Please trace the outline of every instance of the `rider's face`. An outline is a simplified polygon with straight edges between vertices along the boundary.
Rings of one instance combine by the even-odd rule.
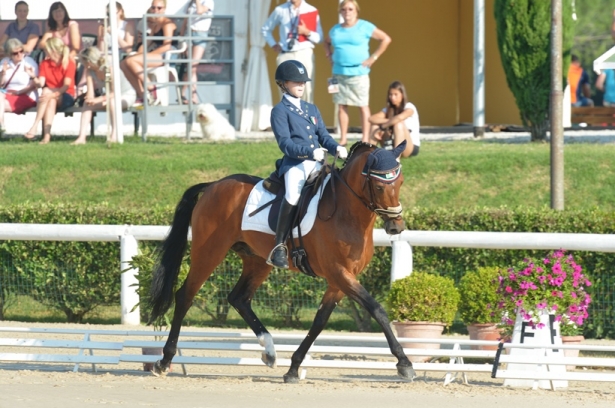
[[[303,96],[305,89],[305,82],[301,82],[287,81],[285,85],[289,93],[293,96],[300,98]]]

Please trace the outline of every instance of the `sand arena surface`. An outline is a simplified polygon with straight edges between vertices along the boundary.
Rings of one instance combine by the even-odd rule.
[[[59,364],[27,364],[1,362],[0,367],[0,408],[45,407],[79,408],[106,405],[133,407],[177,406],[182,408],[267,406],[272,408],[283,407],[439,407],[475,407],[487,404],[500,407],[548,408],[563,407],[615,407],[615,383],[570,382],[568,389],[555,391],[505,388],[501,379],[492,379],[486,374],[468,373],[469,385],[463,385],[459,379],[446,386],[442,385],[444,374],[430,373],[425,380],[422,371],[414,382],[403,382],[391,371],[328,369],[309,368],[307,379],[298,384],[284,384],[282,377],[288,368],[282,367],[272,369],[265,367],[188,365],[189,376],[182,375],[180,366],[174,365],[173,372],[163,379],[142,371],[141,364],[122,363],[118,366],[101,365],[98,372],[92,372],[90,365],[82,365],[78,373],[71,372],[73,365]],[[148,329],[144,327],[120,326],[107,326],[0,322],[0,326],[77,328],[117,330]],[[3,337],[58,339],[79,339],[79,336],[55,335],[30,335],[2,332]],[[38,353],[68,353],[52,349],[37,349]],[[189,327],[186,331],[213,331],[217,329]],[[125,339],[106,336],[94,340],[121,341]],[[208,356],[228,356],[225,352],[207,351]],[[27,352],[2,346],[0,352]],[[256,353],[246,352],[243,357],[260,357]]]

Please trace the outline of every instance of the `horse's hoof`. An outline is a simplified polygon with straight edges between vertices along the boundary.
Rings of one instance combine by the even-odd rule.
[[[403,379],[411,381],[417,376],[412,366],[397,366],[398,375]]]
[[[283,377],[285,383],[290,384],[298,384],[300,380],[298,380],[300,379],[296,376],[285,374]]]
[[[166,368],[163,367],[160,360],[159,360],[157,361],[156,361],[151,371],[152,374],[158,377],[162,377],[166,376],[167,372]]]
[[[277,366],[276,361],[276,356],[277,356],[275,348],[271,334],[267,333],[263,333],[257,337],[260,345],[266,349],[262,352],[262,356],[261,358],[264,363],[269,367],[274,368]]]
[[[264,363],[268,366],[272,368],[277,368],[276,357],[275,353],[274,355],[269,354],[265,351],[264,351],[261,358]]]

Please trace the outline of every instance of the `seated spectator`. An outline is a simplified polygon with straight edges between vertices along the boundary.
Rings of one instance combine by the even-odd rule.
[[[402,153],[402,157],[418,156],[420,145],[420,125],[418,112],[416,108],[412,103],[407,101],[407,96],[405,87],[400,81],[395,81],[388,87],[387,100],[387,106],[379,112],[370,116],[369,121],[373,126],[370,135],[370,142],[375,144],[379,143],[385,148],[392,149],[396,147],[405,140],[407,141],[406,149]]]
[[[62,40],[56,37],[48,38],[45,50],[47,57],[40,65],[38,78],[34,79],[35,84],[42,89],[37,106],[37,111],[35,120],[29,131],[23,136],[30,140],[35,138],[39,122],[43,121],[43,138],[40,143],[45,144],[50,143],[51,133],[51,128],[55,114],[64,110],[74,105],[75,97],[75,82],[76,66],[75,61],[71,58],[69,49]]]
[[[134,25],[130,22],[126,21],[123,6],[118,2],[116,2],[117,23],[118,31],[118,46],[120,55],[129,53],[133,50],[135,30],[134,29]],[[112,49],[110,32],[110,28],[109,24],[105,33],[104,25],[100,25],[98,29],[98,46],[101,51],[111,55]],[[107,4],[107,17],[109,17],[109,8]]]
[[[0,61],[0,134],[3,134],[4,118],[4,112],[12,112],[18,114],[24,114],[26,110],[36,106],[36,101],[38,97],[36,90],[36,86],[32,81],[38,74],[38,66],[34,60],[25,54],[24,44],[19,39],[11,38],[4,45],[7,57]]]
[[[86,79],[87,87],[87,91],[83,99],[83,106],[87,109],[82,112],[80,131],[78,137],[72,144],[77,145],[86,143],[86,138],[94,110],[104,110],[109,102],[109,111],[111,127],[111,133],[109,142],[113,142],[117,141],[117,132],[115,124],[115,112],[114,95],[112,91],[106,89],[105,79],[107,70],[112,73],[112,69],[109,57],[105,55],[96,47],[88,47],[81,52],[79,56],[82,64],[88,69],[88,75]],[[120,70],[120,82],[122,105],[122,110],[126,109],[133,104],[136,98],[135,92]],[[111,76],[110,81],[114,80]]]
[[[23,50],[28,56],[35,48],[39,39],[40,31],[38,24],[28,20],[29,7],[25,1],[18,1],[15,6],[16,20],[8,25],[4,33],[0,38],[0,58],[4,50],[4,45],[8,39],[17,38],[23,45]]]
[[[208,32],[212,22],[213,11],[214,7],[214,0],[192,0],[187,3],[185,14],[196,14],[195,18],[188,18],[183,21],[180,31],[180,36],[184,36],[188,35],[187,24],[190,19],[192,53],[192,59],[194,60],[191,71],[191,81],[197,82],[197,67],[205,52],[207,44]],[[196,85],[193,85],[191,95],[193,103],[198,104],[199,102]],[[181,94],[184,95],[189,85],[183,85]],[[182,96],[182,100],[184,104],[188,104],[188,97]],[[187,74],[184,74],[182,80],[187,82]]]
[[[47,23],[48,27],[48,31],[43,34],[39,44],[39,48],[45,50],[47,41],[51,38],[59,38],[69,49],[71,59],[75,59],[81,47],[81,36],[78,23],[75,21],[70,19],[68,12],[62,2],[54,2],[50,7]]]
[[[610,107],[615,105],[615,70],[611,69],[602,70],[597,79],[595,84],[595,88],[603,92],[603,106]]]
[[[154,68],[164,65],[164,54],[173,48],[173,44],[172,37],[176,29],[176,24],[170,19],[164,16],[166,8],[166,0],[153,0],[149,12],[159,15],[159,17],[154,17],[148,23],[148,30],[151,30],[151,36],[160,37],[168,37],[164,39],[156,39],[148,40],[147,44],[140,43],[138,46],[137,52],[124,59],[119,66],[136,92],[137,98],[134,106],[142,106],[145,92],[144,87],[144,58],[143,54],[146,53],[148,63],[147,68]],[[155,85],[148,86],[148,91],[153,100],[157,99]]]
[[[587,73],[582,67],[579,59],[574,53],[571,57],[571,63],[568,72],[567,78],[570,86],[571,98],[571,105],[574,107],[593,106],[594,104],[591,98],[591,91],[589,79],[589,75]]]

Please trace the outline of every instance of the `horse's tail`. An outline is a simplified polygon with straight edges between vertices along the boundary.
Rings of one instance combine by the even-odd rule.
[[[173,301],[173,289],[177,280],[187,244],[187,235],[189,230],[192,213],[198,200],[198,195],[206,189],[212,183],[202,183],[193,186],[186,190],[176,208],[170,232],[158,252],[158,257],[156,265],[154,269],[150,291],[149,305],[152,311],[150,318],[150,322],[163,315],[170,307]]]

